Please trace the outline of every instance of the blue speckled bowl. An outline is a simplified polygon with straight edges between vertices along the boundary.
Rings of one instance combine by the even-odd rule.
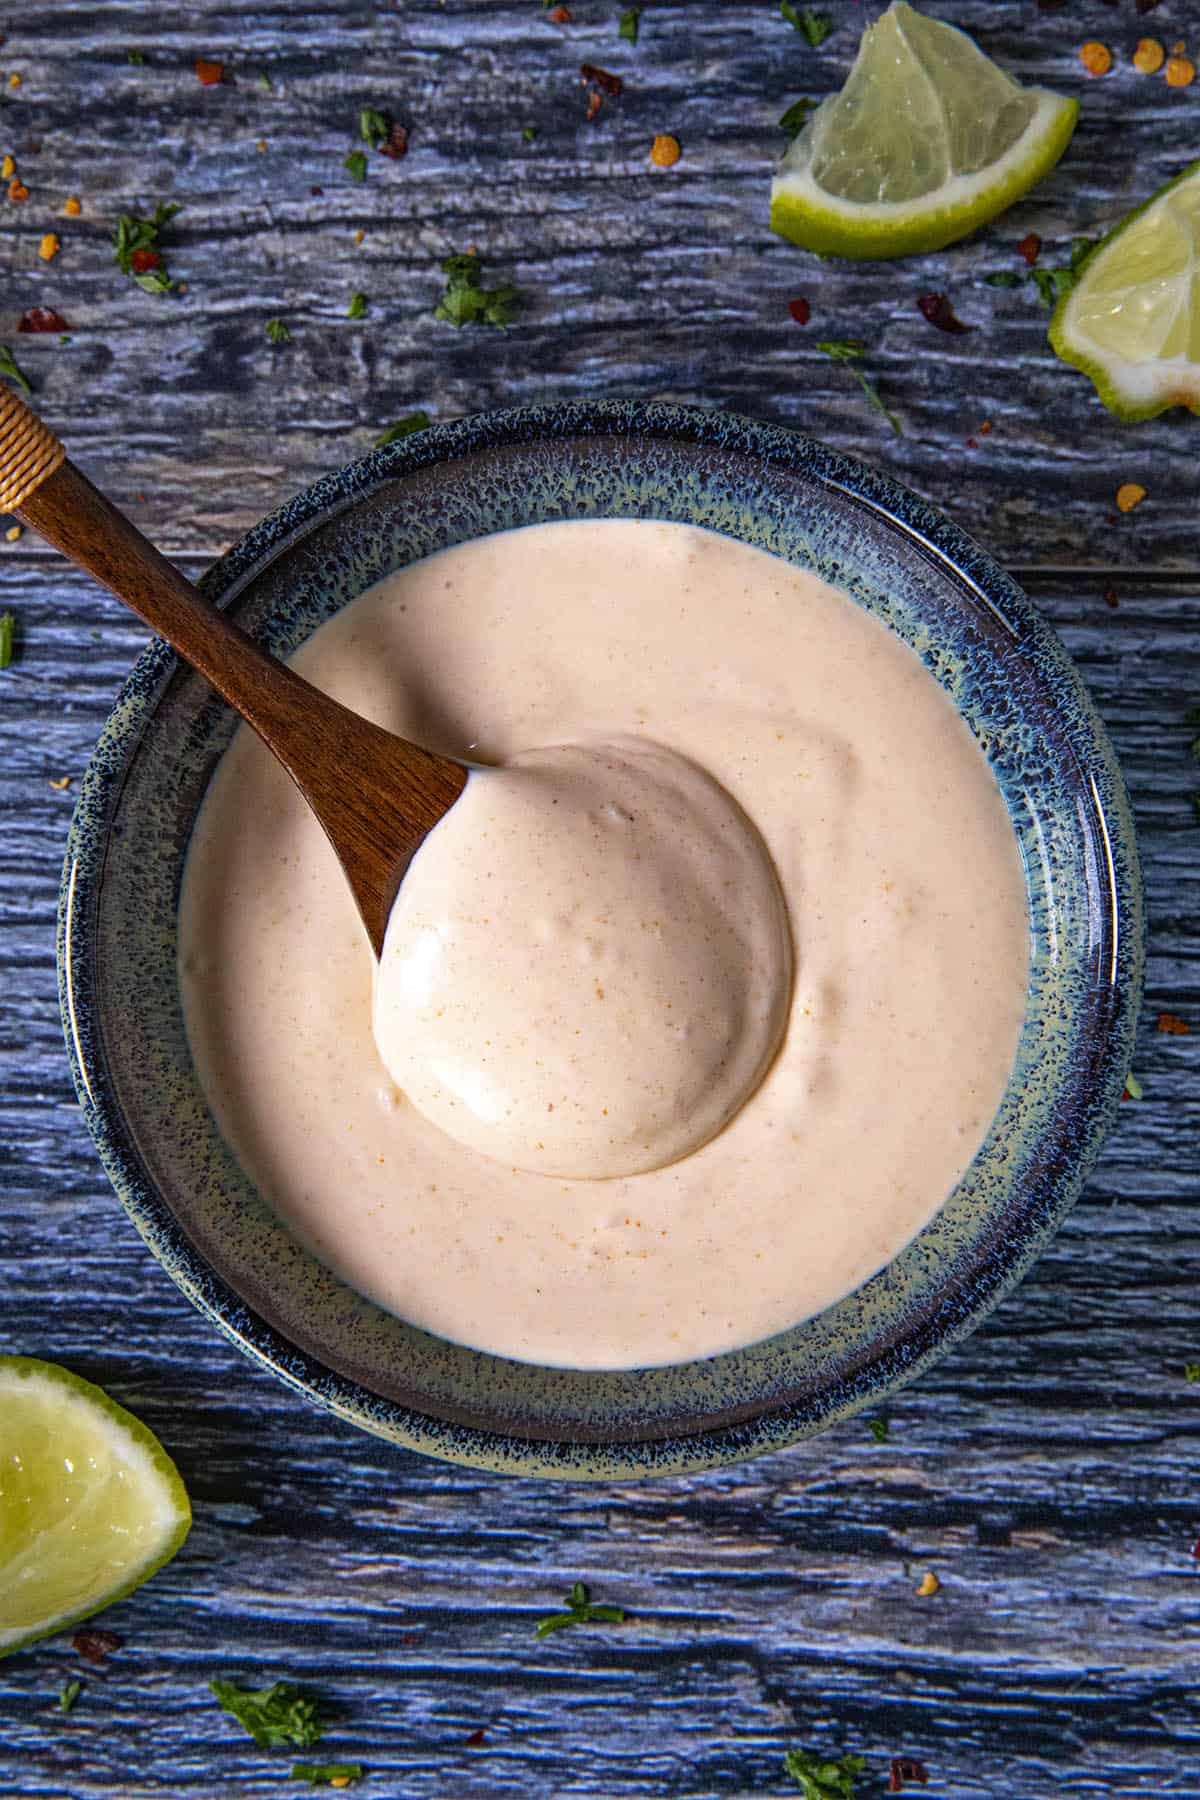
[[[615,402],[499,412],[428,430],[330,475],[256,528],[208,573],[205,590],[282,655],[363,589],[410,561],[477,535],[549,519],[622,516],[688,521],[752,543],[839,584],[907,640],[960,708],[997,773],[1023,851],[1034,951],[1027,1017],[1014,1076],[984,1147],[939,1214],[887,1268],[823,1315],[749,1348],[674,1367],[608,1374],[535,1367],[471,1351],[408,1326],[347,1288],[292,1239],[240,1172],[210,1117],[189,1057],[176,978],[176,905],[188,839],[207,781],[235,726],[230,712],[160,644],[141,657],[118,700],[83,784],[64,871],[58,956],[64,1021],[80,1102],[108,1174],[140,1232],[180,1287],[232,1340],[303,1392],[366,1429],[430,1454],[496,1469],[591,1480],[701,1469],[787,1444],[880,1399],[977,1325],[1038,1254],[1078,1194],[1123,1091],[1140,997],[1143,915],[1128,798],[1108,740],[1064,651],[1010,579],[969,539],[896,483],[789,430],[679,407]]]

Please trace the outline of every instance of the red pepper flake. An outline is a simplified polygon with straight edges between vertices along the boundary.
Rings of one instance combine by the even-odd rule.
[[[984,419],[978,428],[978,431],[981,436],[989,435],[993,429],[992,421]]]
[[[70,329],[65,319],[55,309],[37,306],[27,309],[20,317],[17,328],[20,333],[35,333],[48,332],[63,333]]]
[[[586,112],[586,118],[589,123],[596,117],[603,104],[603,96],[598,90],[593,88],[588,93]]]
[[[1167,1012],[1161,1012],[1158,1017],[1156,1028],[1161,1033],[1181,1036],[1190,1034],[1190,1026],[1186,1021],[1177,1015]]]
[[[1119,597],[1116,590],[1113,586],[1109,585],[1104,588],[1102,597],[1106,606],[1115,611],[1119,606]]]
[[[130,259],[131,267],[136,274],[143,274],[162,265],[163,259],[160,253],[151,249],[143,248],[132,252]]]
[[[195,72],[201,84],[205,86],[220,84],[224,78],[224,65],[219,62],[199,58],[195,63]]]
[[[618,98],[623,90],[623,81],[620,77],[589,63],[585,63],[580,66],[580,80],[585,85],[594,85],[610,98]]]
[[[966,447],[973,450],[978,448],[977,440],[973,437],[969,437],[966,441]]]
[[[114,1632],[102,1629],[81,1628],[73,1634],[71,1642],[76,1652],[94,1665],[103,1665],[109,1656],[123,1647],[124,1639]]]
[[[549,22],[559,25],[565,25],[571,22],[571,13],[565,5],[556,5],[546,15]]]
[[[1194,1559],[1200,1561],[1200,1538],[1193,1543],[1191,1550],[1191,1554]]]
[[[469,1747],[481,1747],[485,1742],[486,1738],[486,1734],[483,1728],[477,1728],[469,1734],[465,1741]]]
[[[917,303],[920,311],[926,320],[941,330],[950,333],[963,333],[973,328],[958,319],[947,296],[941,293],[929,293],[919,297]]]
[[[323,187],[319,185],[314,185],[310,187],[311,196],[318,197],[323,195]]]
[[[901,1792],[908,1783],[927,1785],[929,1778],[926,1766],[917,1759],[904,1755],[891,1758],[888,1792],[893,1793]]]
[[[1041,238],[1036,232],[1029,232],[1016,246],[1017,253],[1031,267],[1037,262],[1041,247]]]
[[[409,128],[396,122],[391,122],[386,140],[378,146],[380,153],[395,160],[400,160],[407,154],[409,143]]]
[[[788,309],[791,317],[799,325],[804,326],[809,323],[811,316],[811,309],[809,301],[803,297],[797,297],[790,301]]]

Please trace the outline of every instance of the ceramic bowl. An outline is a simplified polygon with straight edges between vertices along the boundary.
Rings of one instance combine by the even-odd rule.
[[[964,534],[890,479],[791,431],[709,411],[619,402],[502,411],[433,428],[383,449],[314,485],[252,531],[211,569],[202,586],[276,653],[286,654],[360,591],[415,559],[486,533],[546,520],[605,517],[677,520],[713,529],[815,570],[885,620],[916,652],[961,711],[996,773],[1022,850],[1034,940],[1027,1013],[1014,1073],[986,1143],[940,1212],[884,1270],[819,1316],[745,1349],[673,1367],[609,1373],[534,1366],[476,1352],[413,1328],[349,1289],[293,1240],[244,1177],[213,1123],[189,1056],[176,977],[176,906],[192,822],[235,721],[202,681],[157,643],[137,663],[106,726],[82,788],[64,871],[58,959],[65,1026],[79,1099],[107,1172],[142,1236],[179,1286],[236,1344],[296,1388],[359,1426],[422,1452],[478,1466],[558,1477],[604,1479],[708,1468],[790,1443],[881,1399],[974,1328],[1040,1252],[1079,1192],[1122,1093],[1138,1010],[1142,955],[1140,882],[1128,799],[1109,741],[1064,650],[1012,581]]]

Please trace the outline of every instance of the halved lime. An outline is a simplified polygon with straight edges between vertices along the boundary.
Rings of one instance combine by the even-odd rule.
[[[1129,422],[1151,417],[1176,404],[1200,414],[1200,162],[1196,162],[1125,217],[1088,257],[1073,288],[1058,302],[1050,328],[1050,341],[1059,356],[1091,377],[1105,406]]]
[[[57,1365],[26,1357],[0,1356],[0,1656],[87,1616],[130,1592],[176,1553],[192,1522],[188,1497],[177,1469],[150,1430],[96,1386]]]
[[[1058,162],[1073,134],[1079,103],[1041,88],[1022,88],[985,55],[968,36],[954,27],[923,17],[902,0],[897,0],[865,34],[842,92],[824,99],[790,146],[772,185],[772,229],[809,250],[854,258],[886,258],[935,250],[959,239],[1010,206]]]

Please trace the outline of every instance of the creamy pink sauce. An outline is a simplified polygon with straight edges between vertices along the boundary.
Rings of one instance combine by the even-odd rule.
[[[825,1308],[883,1266],[933,1216],[983,1140],[1011,1071],[1027,990],[1029,920],[1015,836],[987,764],[952,704],[907,647],[839,591],[775,558],[714,534],[672,524],[608,521],[544,525],[472,542],[418,564],[367,592],[306,642],[293,662],[310,680],[384,726],[449,753],[499,765],[549,746],[627,743],[675,753],[713,781],[752,824],[753,856],[725,824],[719,849],[669,868],[655,847],[698,835],[646,836],[629,907],[587,893],[576,846],[497,829],[473,857],[471,831],[460,831],[416,911],[417,927],[467,949],[440,967],[454,1032],[390,1058],[421,1104],[399,1089],[382,1063],[372,1030],[374,964],[336,861],[286,776],[244,728],[219,766],[196,828],[180,904],[181,982],[193,1055],[217,1120],[244,1167],[296,1235],[354,1286],[418,1326],[497,1354],[580,1367],[631,1367],[693,1358],[752,1342]],[[452,1135],[432,1121],[445,1094],[469,1094],[482,1066],[493,1086],[479,1113],[502,1121],[500,1135]],[[694,994],[687,959],[722,995],[672,1039],[666,1080],[661,993]],[[566,1105],[566,1176],[537,1168],[537,1119],[547,1102]],[[545,1020],[545,1043],[565,1042],[561,1021],[591,1037],[574,1087],[567,1058],[546,1074],[527,1021]],[[589,1158],[657,1134],[661,1165],[595,1179]],[[447,1045],[473,1071],[466,1086],[425,1077]],[[595,1132],[594,1088],[619,1073],[609,1097],[621,1130]],[[698,912],[696,895],[741,889],[751,904]],[[475,903],[487,879],[502,897],[488,958],[490,909]],[[611,921],[650,917],[655,933],[638,943]],[[589,817],[638,807],[606,789]],[[781,889],[788,928],[781,947],[769,910]],[[743,1051],[735,1080],[714,1044]],[[417,1031],[440,1011],[425,990]],[[494,1077],[517,1072],[494,1105]],[[735,941],[750,973],[732,977]],[[587,980],[568,1007],[563,981]]]

